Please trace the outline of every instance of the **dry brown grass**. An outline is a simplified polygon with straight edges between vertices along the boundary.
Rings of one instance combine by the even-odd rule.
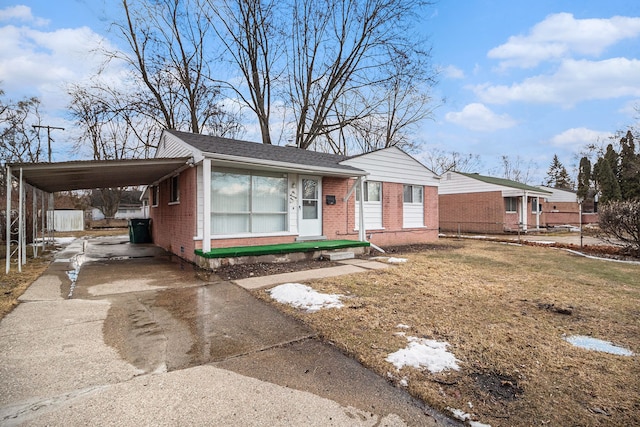
[[[396,381],[407,377],[409,392],[437,409],[456,408],[475,414],[480,421],[496,426],[567,425],[640,425],[640,307],[640,266],[582,258],[557,249],[472,241],[442,243],[438,249],[406,254],[409,263],[385,270],[321,280],[311,284],[318,291],[348,295],[345,308],[325,310],[310,314],[277,304],[285,311],[301,319],[326,339],[380,374]],[[405,367],[399,372],[384,358],[407,345],[406,338],[394,335],[401,323],[411,326],[406,335],[447,341],[462,369],[436,374]],[[576,348],[563,340],[562,335],[590,335],[631,349],[637,356],[626,357]],[[260,298],[269,299],[266,291],[257,291]]]
[[[34,281],[39,277],[49,264],[50,258],[46,255],[36,259],[28,259],[28,263],[22,266],[22,272],[18,272],[17,265],[12,263],[10,274],[6,274],[5,259],[6,246],[3,243],[0,248],[0,258],[2,261],[0,275],[0,320],[18,304],[18,299],[30,285]]]

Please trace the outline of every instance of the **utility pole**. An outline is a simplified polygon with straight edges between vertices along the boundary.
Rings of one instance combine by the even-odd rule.
[[[51,163],[52,161],[52,153],[51,144],[52,140],[51,135],[51,131],[52,129],[57,130],[62,130],[64,131],[65,129],[61,127],[38,125],[33,125],[33,129],[45,128],[47,129],[48,151],[48,162]]]

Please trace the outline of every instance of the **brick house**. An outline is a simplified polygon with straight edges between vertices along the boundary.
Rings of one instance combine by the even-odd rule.
[[[454,172],[447,172],[442,175],[439,188],[439,205],[440,231],[447,232],[497,233],[529,230],[544,227],[542,220],[542,203],[545,197],[549,197],[552,193],[546,190],[505,179],[485,176],[477,174]]]
[[[438,176],[400,149],[392,147],[353,157],[349,157],[279,146],[166,130],[160,138],[156,158],[192,158],[188,165],[147,188],[152,222],[152,236],[154,243],[188,260],[197,261],[196,249],[205,253],[215,248],[276,244],[307,240],[367,240],[378,246],[396,245],[435,241],[438,237]]]

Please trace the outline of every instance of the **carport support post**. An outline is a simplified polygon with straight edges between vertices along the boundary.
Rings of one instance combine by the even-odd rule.
[[[26,236],[24,216],[24,194],[23,171],[20,167],[19,184],[19,193],[18,236],[18,271],[22,273],[22,265],[26,263],[26,255],[25,238]]]
[[[528,208],[528,195],[526,191],[525,191],[522,198],[522,228],[525,233],[527,230]]]
[[[203,253],[211,252],[211,160],[206,157],[203,161],[203,232],[202,249]]]
[[[359,205],[359,240],[364,242],[366,239],[366,233],[364,219],[364,178],[359,176],[358,183],[360,192]]]
[[[5,254],[6,258],[6,274],[8,274],[10,270],[11,248],[11,185],[11,167],[7,165],[6,168],[6,217],[5,215],[6,223],[6,250]]]

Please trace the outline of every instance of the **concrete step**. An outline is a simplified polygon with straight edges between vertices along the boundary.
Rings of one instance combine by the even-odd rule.
[[[334,253],[329,253],[328,256],[330,261],[336,261],[349,259],[353,259],[355,256],[353,252],[332,252]]]

